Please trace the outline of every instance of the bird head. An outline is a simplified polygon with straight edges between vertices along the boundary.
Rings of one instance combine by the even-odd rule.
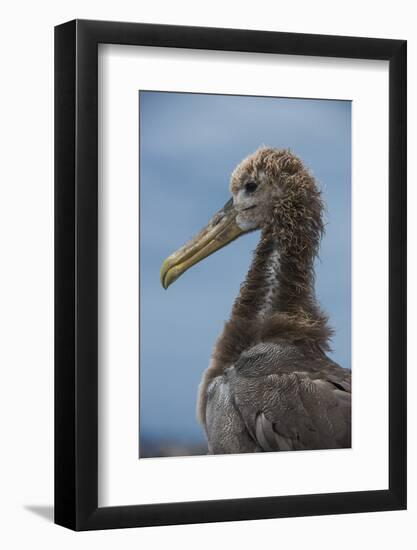
[[[316,253],[323,229],[322,216],[323,205],[320,192],[313,177],[308,172],[299,158],[287,150],[262,147],[242,161],[234,170],[231,177],[230,190],[232,197],[210,220],[208,224],[191,240],[165,260],[161,269],[161,283],[165,289],[189,268],[242,235],[259,229],[273,235],[278,244],[281,253],[301,256],[306,255],[312,256]]]

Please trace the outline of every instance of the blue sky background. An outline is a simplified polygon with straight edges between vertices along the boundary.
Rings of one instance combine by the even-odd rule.
[[[228,186],[231,172],[242,159],[262,145],[291,149],[302,158],[320,183],[327,206],[327,226],[316,267],[316,291],[322,306],[330,315],[330,321],[335,330],[332,356],[341,366],[350,368],[351,352],[351,102],[345,101],[296,99],[156,92],[140,92],[140,248],[141,267],[140,312],[141,316],[140,375],[140,443],[164,441],[187,445],[203,443],[204,437],[195,415],[197,390],[203,371],[207,368],[212,348],[229,314],[240,285],[246,274],[259,236],[258,232],[244,236],[192,268],[165,292],[159,281],[159,272],[163,260],[195,234],[230,197]]]

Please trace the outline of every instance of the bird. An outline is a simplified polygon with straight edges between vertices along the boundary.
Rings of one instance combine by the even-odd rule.
[[[243,160],[232,172],[230,180],[231,197],[198,234],[164,261],[161,270],[161,284],[166,289],[193,265],[245,234],[260,231],[260,238],[246,277],[234,302],[230,316],[215,344],[208,366],[199,385],[197,412],[207,438],[208,454],[229,454],[346,448],[351,448],[351,370],[338,365],[329,356],[332,335],[328,315],[322,310],[316,297],[314,264],[324,231],[324,199],[316,179],[298,156],[290,150],[262,146]]]

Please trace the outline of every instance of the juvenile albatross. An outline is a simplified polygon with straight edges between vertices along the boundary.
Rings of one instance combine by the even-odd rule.
[[[298,157],[287,150],[261,148],[241,162],[232,174],[230,188],[232,197],[221,210],[214,215],[205,228],[188,243],[166,259],[161,270],[161,283],[165,289],[190,267],[243,234],[259,229],[261,236],[245,281],[233,306],[231,316],[215,346],[209,367],[204,374],[199,390],[198,413],[207,435],[209,452],[214,454],[314,449],[345,448],[351,446],[351,372],[334,363],[327,355],[331,331],[315,297],[314,282],[314,264],[323,231],[323,202],[316,182]]]

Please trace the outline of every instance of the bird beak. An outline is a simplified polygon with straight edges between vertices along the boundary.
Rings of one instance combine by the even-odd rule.
[[[165,289],[182,275],[189,268],[235,239],[245,232],[239,226],[236,221],[237,212],[233,205],[233,199],[230,199],[211,219],[207,225],[193,238],[186,244],[167,258],[162,265],[160,276],[162,285]]]

